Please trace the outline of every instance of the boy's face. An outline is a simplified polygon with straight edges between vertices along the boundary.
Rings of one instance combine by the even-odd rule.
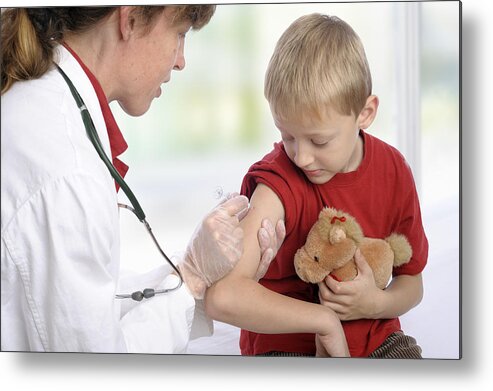
[[[327,183],[335,174],[356,171],[363,157],[363,143],[359,136],[360,124],[355,116],[340,115],[332,109],[323,120],[317,121],[284,120],[273,114],[274,121],[281,134],[282,140],[287,154],[293,163],[302,170],[310,182],[317,184]]]

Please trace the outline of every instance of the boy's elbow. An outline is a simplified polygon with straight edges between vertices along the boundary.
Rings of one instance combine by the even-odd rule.
[[[415,307],[420,304],[423,298],[424,294],[424,287],[422,278],[422,274],[418,274],[418,275],[412,277],[415,279],[415,287],[416,285],[415,292],[415,300],[413,306],[414,307]]]
[[[421,303],[424,296],[424,288],[422,284],[421,284],[418,294],[416,305],[416,306],[420,304]]]
[[[419,295],[418,301],[419,299],[418,304],[422,301],[424,294],[424,286],[422,273],[421,272],[418,276],[418,284],[419,292],[418,297]]]

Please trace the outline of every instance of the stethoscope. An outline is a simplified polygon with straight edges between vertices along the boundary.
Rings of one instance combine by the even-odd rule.
[[[160,253],[178,275],[179,281],[178,285],[172,288],[157,290],[151,288],[147,288],[142,291],[137,291],[130,294],[116,294],[115,298],[122,299],[130,298],[136,301],[140,301],[145,298],[150,298],[156,295],[169,293],[180,288],[183,283],[183,279],[179,270],[168,257],[161,248],[153,233],[151,228],[146,219],[145,214],[133,193],[122,177],[110,161],[105,153],[89,112],[75,86],[61,68],[55,63],[58,70],[68,85],[73,96],[80,111],[81,115],[88,137],[102,160],[108,169],[111,175],[118,184],[129,200],[133,207],[119,203],[118,206],[128,209],[133,212],[148,231]]]

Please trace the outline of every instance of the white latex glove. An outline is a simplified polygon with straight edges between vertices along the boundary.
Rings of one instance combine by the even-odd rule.
[[[203,299],[206,289],[230,272],[241,258],[243,251],[243,231],[239,226],[239,222],[248,212],[248,198],[232,193],[205,217],[194,233],[189,243],[182,263],[179,264],[179,268],[185,282],[195,299]],[[275,229],[269,219],[264,219],[258,233],[258,237],[261,253],[261,260],[255,277],[257,281],[264,276],[272,260],[275,256],[285,237],[285,229],[283,221],[279,220]]]
[[[196,229],[188,245],[183,261],[179,266],[184,280],[195,299],[203,299],[206,288],[230,272],[241,258],[243,251],[243,231],[239,226],[239,221],[248,213],[248,197],[232,194],[227,197],[206,216]]]
[[[258,237],[261,253],[261,260],[255,277],[258,282],[266,273],[271,262],[274,258],[284,240],[286,232],[284,223],[281,219],[277,223],[275,229],[269,219],[264,219],[258,232]]]

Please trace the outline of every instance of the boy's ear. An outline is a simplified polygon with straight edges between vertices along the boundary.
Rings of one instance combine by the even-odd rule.
[[[121,36],[124,41],[128,40],[134,31],[135,23],[135,17],[133,13],[135,7],[129,6],[123,6],[119,8],[119,24]]]
[[[379,102],[379,98],[375,95],[370,95],[367,99],[364,107],[360,113],[357,120],[359,129],[366,129],[370,127],[376,116],[378,110]]]

